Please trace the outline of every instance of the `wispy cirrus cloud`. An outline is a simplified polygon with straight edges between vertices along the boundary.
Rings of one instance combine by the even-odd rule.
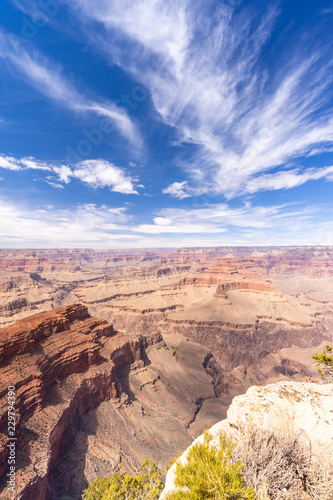
[[[110,39],[99,36],[98,30],[89,31],[93,39],[98,41],[106,51],[108,56],[126,69],[129,69],[128,62],[133,63],[130,70],[139,74],[143,69],[139,70],[143,57],[149,62],[152,54],[157,56],[161,64],[166,64],[165,71],[171,69],[172,73],[178,74],[183,68],[188,44],[188,39],[192,34],[188,29],[186,8],[188,2],[183,0],[177,2],[173,0],[166,2],[159,0],[140,0],[136,2],[129,0],[115,0],[111,3],[106,0],[99,0],[93,3],[88,0],[75,0],[69,6],[86,21],[93,21],[103,24],[111,35],[114,30],[119,37],[119,43],[110,45]],[[146,67],[148,74],[152,75],[151,67]],[[133,51],[127,51],[130,43]],[[134,47],[133,43],[139,43],[138,47]],[[157,71],[161,67],[156,67]]]
[[[112,191],[124,194],[139,194],[135,187],[138,182],[137,178],[129,175],[126,171],[110,162],[103,160],[85,160],[70,166],[66,165],[56,165],[49,163],[41,162],[32,157],[18,159],[0,154],[0,168],[17,171],[28,170],[33,170],[49,172],[53,174],[40,179],[55,188],[61,188],[65,187],[58,181],[68,185],[72,179],[77,179],[92,188],[108,188]]]
[[[253,194],[260,191],[267,191],[293,188],[301,185],[307,182],[322,179],[333,182],[333,166],[318,168],[308,168],[306,169],[296,168],[285,170],[284,169],[272,174],[264,174],[251,178],[240,186],[234,191],[227,192],[229,198],[234,194]],[[194,188],[188,185],[187,181],[175,182],[162,191],[163,194],[168,194],[174,198],[182,199],[200,195],[203,191],[199,188]]]
[[[300,245],[333,244],[333,222],[317,222],[316,215],[325,208],[332,210],[332,207],[279,205],[268,207],[247,204],[237,208],[224,204],[218,204],[186,209],[165,209],[156,211],[151,224],[135,224],[128,205],[121,207],[112,207],[108,205],[86,204],[79,204],[66,209],[38,203],[34,206],[23,201],[17,202],[0,198],[0,220],[1,248],[112,248],[198,246],[198,234],[204,236],[200,242],[201,246],[232,245]]]
[[[138,226],[135,230],[145,233],[157,234],[172,233],[200,233],[205,234],[222,233],[227,232],[233,229],[254,229],[283,228],[286,230],[299,226],[301,221],[306,222],[311,219],[320,207],[302,207],[291,204],[267,206],[252,205],[248,202],[240,207],[232,207],[226,203],[212,204],[195,208],[171,208],[159,210],[153,220],[154,224],[143,224]]]
[[[75,87],[75,83],[70,81],[64,74],[62,67],[46,58],[36,49],[30,44],[23,44],[17,37],[3,33],[0,29],[0,58],[10,63],[15,70],[25,77],[27,82],[48,98],[59,103],[64,107],[77,113],[91,113],[97,116],[106,117],[114,123],[116,129],[137,148],[142,147],[142,139],[137,127],[128,115],[125,110],[110,101],[100,99],[84,95],[77,91]]]
[[[311,180],[325,179],[328,181],[333,181],[333,166],[327,166],[329,167],[315,168],[309,168],[303,171],[297,168],[289,170],[282,170],[274,174],[267,174],[251,179],[246,186],[245,191],[249,193],[253,193],[264,190],[272,190],[287,189],[299,186]]]
[[[16,170],[16,171],[25,169],[26,170],[30,169],[37,170],[52,171],[52,165],[44,162],[39,161],[32,157],[24,157],[19,159],[11,156],[7,156],[0,153],[0,168],[11,170]]]
[[[63,185],[52,181],[52,179],[51,179],[45,178],[47,179],[39,179],[39,180],[45,181],[47,184],[56,189],[64,189],[64,187]]]
[[[192,144],[196,153],[181,162],[188,182],[180,187],[175,183],[165,189],[164,193],[174,195],[178,189],[179,197],[191,196],[194,191],[222,193],[229,197],[237,196],[260,182],[255,179],[274,168],[317,149],[322,152],[332,147],[333,139],[332,96],[332,40],[327,39],[324,46],[317,31],[311,37],[299,32],[287,46],[281,45],[275,64],[265,65],[265,58],[275,58],[268,48],[279,14],[278,2],[268,4],[264,12],[244,5],[236,11],[225,3],[201,2],[194,0],[169,1],[155,0],[123,1],[117,0],[111,4],[105,0],[75,0],[71,5],[89,27],[103,25],[103,39],[94,29],[90,30],[90,40],[110,60],[120,65],[148,88],[160,120],[176,129],[178,144]],[[307,180],[315,179],[313,171]],[[267,180],[266,176],[261,182],[262,188]]]
[[[170,185],[166,188],[162,190],[163,195],[164,194],[168,194],[174,198],[182,199],[202,194],[202,190],[199,188],[194,188],[189,186],[187,181],[183,181],[181,182],[175,182]]]
[[[28,207],[23,204],[15,204],[9,201],[0,199],[0,229],[2,244],[6,248],[21,247],[47,247],[51,248],[58,247],[64,248],[69,247],[109,247],[116,241],[133,240],[133,236],[124,232],[127,228],[126,224],[130,218],[124,207],[111,207],[106,205],[86,204],[78,205],[73,210],[58,209],[53,206]]]

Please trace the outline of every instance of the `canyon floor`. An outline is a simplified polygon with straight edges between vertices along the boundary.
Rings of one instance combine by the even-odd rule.
[[[115,251],[69,250],[0,250],[0,363],[1,381],[0,450],[1,498],[8,498],[5,482],[7,460],[6,437],[6,398],[8,385],[16,385],[18,406],[17,491],[22,499],[79,499],[82,489],[97,476],[107,476],[118,470],[134,473],[148,454],[162,466],[188,446],[204,429],[223,419],[233,396],[244,393],[251,385],[265,385],[283,380],[320,380],[311,356],[333,340],[333,247],[210,248]]]

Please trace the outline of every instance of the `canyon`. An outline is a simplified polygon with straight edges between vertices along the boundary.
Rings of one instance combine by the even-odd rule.
[[[333,324],[333,247],[218,247],[206,248],[117,251],[67,250],[4,250],[0,252],[0,326],[6,326],[29,315],[50,310],[55,307],[77,303],[86,305],[90,314],[109,321],[117,331],[140,333],[180,334],[189,340],[201,344],[213,352],[218,363],[238,378],[240,391],[244,391],[249,385],[275,379],[280,373],[290,376],[304,373],[303,361],[308,357],[306,349],[320,346],[330,338]]]
[[[84,305],[71,305],[62,307],[24,319],[0,331],[1,358],[0,454],[1,498],[9,498],[5,482],[9,450],[7,446],[7,388],[14,385],[16,401],[16,446],[17,474],[16,489],[19,499],[80,498],[81,491],[98,475],[107,476],[120,469],[135,472],[147,455],[151,455],[161,466],[190,443],[203,428],[213,423],[227,408],[227,402],[217,398],[223,391],[223,374],[208,349],[167,334],[164,340],[158,332],[147,336],[117,332],[104,320],[92,318]],[[209,410],[203,407],[203,402],[207,403]]]
[[[246,392],[248,388],[286,381],[320,381],[312,355],[333,341],[333,247],[218,247],[208,248],[107,251],[79,250],[0,250],[0,370],[1,374],[0,407],[0,497],[9,498],[5,483],[8,449],[6,445],[6,399],[8,386],[16,386],[17,410],[17,499],[79,499],[83,488],[97,476],[107,476],[116,471],[136,472],[147,454],[162,467],[209,427],[223,419],[233,398]]]

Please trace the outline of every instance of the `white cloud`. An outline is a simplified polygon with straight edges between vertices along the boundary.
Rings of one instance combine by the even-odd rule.
[[[0,168],[2,168],[10,170],[20,170],[21,168],[20,164],[19,164],[18,160],[12,157],[9,157],[1,154],[0,157]]]
[[[259,206],[252,206],[249,202],[244,205],[236,208],[231,207],[227,204],[217,204],[194,208],[183,209],[175,208],[161,209],[153,220],[154,224],[141,224],[135,230],[139,232],[150,234],[179,233],[191,233],[206,234],[221,233],[237,229],[249,228],[254,229],[279,228],[291,228],[300,223],[306,221],[312,217],[318,209],[317,207],[298,208],[293,205]]]
[[[142,139],[134,123],[129,117],[124,109],[109,101],[90,98],[78,92],[75,87],[75,83],[70,82],[64,75],[61,66],[52,63],[36,50],[27,51],[24,45],[15,37],[6,35],[0,31],[0,58],[10,63],[11,67],[15,67],[25,78],[25,80],[47,97],[58,102],[66,108],[78,113],[86,112],[95,114],[95,115],[109,118],[116,126],[121,134],[133,143],[137,147],[142,147]]]
[[[203,193],[202,189],[197,189],[193,188],[188,185],[187,181],[183,181],[181,182],[175,182],[170,185],[166,188],[162,190],[163,195],[164,194],[168,194],[175,198],[182,199],[197,195]]]
[[[128,207],[112,207],[105,205],[85,204],[67,209],[60,209],[51,205],[31,205],[0,199],[0,220],[1,248],[138,248],[194,246],[241,245],[303,245],[332,244],[333,230],[331,222],[317,224],[316,215],[320,209],[323,213],[323,207],[310,207],[304,208],[288,205],[265,207],[246,205],[236,209],[225,204],[211,205],[199,208],[160,210],[153,219],[153,224],[133,225],[133,219],[128,212]]]
[[[229,230],[225,227],[222,227],[218,224],[212,224],[206,221],[191,222],[188,220],[180,221],[169,219],[169,224],[166,219],[164,222],[161,217],[157,217],[153,219],[155,224],[142,224],[135,228],[135,231],[142,233],[151,234],[165,234],[169,233],[178,234],[212,234],[216,233],[220,234]]]
[[[201,192],[222,192],[229,198],[243,192],[251,179],[293,159],[333,143],[333,121],[331,114],[322,112],[332,96],[332,62],[329,43],[325,46],[302,33],[280,53],[281,59],[271,66],[263,64],[265,50],[279,14],[275,4],[268,3],[266,13],[262,14],[244,4],[236,11],[222,1],[213,15],[208,13],[214,3],[185,0],[164,2],[160,0],[116,1],[111,4],[105,0],[74,0],[73,4],[91,29],[91,21],[101,23],[106,30],[102,37],[93,29],[89,30],[91,42],[111,61],[115,62],[131,73],[149,90],[155,107],[162,121],[178,130],[178,142],[196,145],[196,153],[183,166],[193,185],[172,186],[163,191],[180,198],[190,196],[191,190],[202,186]]]
[[[272,190],[287,189],[299,186],[311,180],[325,179],[329,181],[333,181],[333,166],[330,166],[316,169],[314,168],[309,168],[302,172],[298,169],[288,170],[282,170],[274,174],[267,174],[250,180],[246,186],[245,191],[249,193],[254,193],[261,190]]]
[[[36,169],[41,170],[48,171],[52,170],[52,167],[46,163],[45,162],[41,162],[32,157],[21,158],[20,162],[24,169]]]
[[[87,15],[92,19],[104,24],[107,29],[116,29],[122,43],[125,36],[139,43],[146,50],[153,52],[172,65],[172,70],[177,74],[181,71],[188,44],[188,36],[192,34],[187,32],[186,11],[186,4],[185,0],[163,2],[163,0],[142,0],[134,2],[130,0],[114,0],[111,5],[108,0],[100,0],[93,3],[88,0],[74,0],[69,7],[77,7],[83,16]],[[117,57],[117,48],[113,47],[115,51],[112,57]],[[122,60],[117,58],[118,63],[122,64]],[[128,47],[123,47],[126,52]],[[132,55],[134,59],[137,53]]]
[[[44,181],[52,187],[56,189],[64,189],[64,186],[62,184],[56,183],[48,180]]]
[[[88,185],[93,188],[102,188],[107,187],[112,191],[124,194],[139,194],[134,186],[141,187],[145,187],[137,184],[138,179],[132,177],[126,173],[126,171],[107,161],[103,160],[85,160],[71,166],[61,165],[54,165],[50,163],[41,162],[32,157],[19,159],[2,155],[0,155],[0,168],[15,170],[23,170],[32,169],[53,172],[56,176],[47,176],[46,179],[38,179],[46,182],[54,188],[63,188],[64,186],[55,181],[57,180],[69,185],[72,177]]]
[[[86,160],[76,165],[72,172],[72,177],[76,178],[94,188],[105,187],[109,187],[112,191],[127,194],[138,194],[133,185],[133,179],[129,176],[120,168],[109,162],[102,160]]]
[[[53,170],[58,176],[60,181],[65,182],[63,183],[68,184],[70,182],[70,178],[72,175],[72,169],[65,165],[61,165],[59,166],[55,166],[54,165]]]
[[[18,171],[19,170],[32,169],[39,170],[50,171],[54,168],[51,165],[44,162],[39,161],[32,157],[24,157],[20,159],[4,155],[5,154],[0,154],[0,168],[2,168],[10,170],[14,170]]]
[[[62,248],[71,247],[112,246],[115,242],[134,238],[129,234],[121,234],[127,229],[126,224],[130,218],[126,213],[126,209],[122,207],[118,208],[110,207],[105,205],[99,206],[92,204],[79,205],[74,210],[64,210],[56,209],[52,206],[32,207],[17,204],[4,200],[0,200],[0,230],[2,246],[7,248],[16,247],[58,247]]]

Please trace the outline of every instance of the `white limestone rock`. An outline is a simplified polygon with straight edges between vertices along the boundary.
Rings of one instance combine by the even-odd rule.
[[[209,431],[213,438],[212,445],[218,444],[219,432],[223,430],[230,435],[237,436],[236,428],[241,424],[253,423],[267,427],[273,424],[278,424],[286,418],[291,419],[295,430],[304,430],[311,440],[313,453],[318,454],[322,453],[324,448],[333,444],[333,384],[326,384],[322,385],[314,383],[284,381],[261,387],[257,386],[250,387],[246,394],[234,397],[227,414],[227,419],[221,421],[214,425]],[[166,485],[159,499],[164,500],[167,494],[175,489],[174,480],[176,463],[167,473]],[[204,442],[201,434],[181,456],[178,461],[185,464],[187,454],[191,447],[200,442]]]

